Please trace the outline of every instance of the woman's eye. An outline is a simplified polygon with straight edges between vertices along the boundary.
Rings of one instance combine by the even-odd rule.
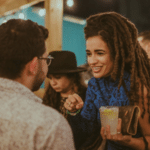
[[[86,53],[87,56],[90,56],[92,54],[90,53]]]
[[[103,55],[105,53],[96,53],[99,55]]]
[[[62,77],[60,76],[55,76],[56,79],[60,79]]]

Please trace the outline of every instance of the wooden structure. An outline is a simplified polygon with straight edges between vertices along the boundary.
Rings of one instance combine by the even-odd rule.
[[[61,50],[62,48],[62,29],[63,11],[63,0],[45,0],[46,17],[45,22],[45,24],[49,31],[49,37],[47,41],[47,51],[49,52],[53,50]],[[31,6],[44,0],[0,0],[0,17],[6,16],[7,15],[12,14],[12,13],[24,8],[27,7]]]
[[[49,37],[46,44],[47,50],[48,52],[56,50],[61,50],[62,48],[62,30],[63,14],[63,0],[45,0],[46,16],[45,24],[49,31]],[[45,80],[45,87],[46,89],[48,85],[48,81],[46,78]]]
[[[0,17],[10,14],[12,14],[12,13],[17,11],[18,10],[23,8],[28,7],[42,1],[45,1],[43,0],[0,0]]]
[[[49,53],[50,51],[57,50],[61,50],[62,48],[62,30],[63,12],[63,0],[0,0],[0,17],[2,17],[13,13],[19,10],[33,5],[42,1],[44,1],[45,2],[46,14],[45,24],[49,31],[49,37],[46,42],[47,52]],[[42,97],[45,90],[41,89],[39,91],[35,92],[38,96]],[[47,88],[47,86],[48,82],[46,78],[45,83],[45,88]]]

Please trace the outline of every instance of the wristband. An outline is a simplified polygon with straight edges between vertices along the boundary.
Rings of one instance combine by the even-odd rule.
[[[73,116],[77,115],[80,111],[80,109],[75,112],[69,112],[67,109],[66,113],[72,116]]]

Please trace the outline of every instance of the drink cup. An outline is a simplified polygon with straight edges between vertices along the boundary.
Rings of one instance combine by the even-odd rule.
[[[114,106],[101,106],[100,109],[100,114],[101,126],[105,128],[105,135],[106,133],[106,125],[109,125],[110,127],[110,134],[112,135],[117,134],[118,117],[119,107],[115,106]]]

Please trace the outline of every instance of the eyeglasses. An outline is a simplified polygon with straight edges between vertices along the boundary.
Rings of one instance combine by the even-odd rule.
[[[53,57],[49,55],[47,58],[41,57],[37,58],[40,59],[45,59],[48,66],[51,64],[52,59],[55,59]]]

